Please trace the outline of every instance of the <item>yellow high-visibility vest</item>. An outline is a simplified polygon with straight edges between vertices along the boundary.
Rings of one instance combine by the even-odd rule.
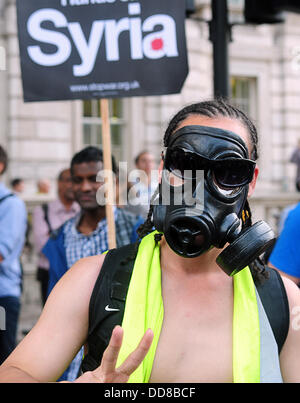
[[[247,266],[233,277],[234,295],[233,330],[233,382],[253,383],[258,382],[282,382],[280,370],[277,345],[274,336],[258,294],[256,290],[250,270]],[[161,288],[160,247],[156,242],[153,235],[157,232],[153,232],[142,239],[135,262],[126,300],[125,309],[122,325],[124,332],[123,344],[118,359],[117,366],[121,364],[135,348],[147,329],[151,328],[154,333],[154,338],[150,349],[142,364],[130,377],[129,382],[136,383],[147,383],[150,378],[153,363],[163,321],[164,312]]]

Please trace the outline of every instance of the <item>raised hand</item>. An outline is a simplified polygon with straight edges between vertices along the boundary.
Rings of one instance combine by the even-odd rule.
[[[109,344],[104,353],[102,359],[101,364],[95,371],[89,371],[85,373],[74,382],[79,383],[126,383],[131,375],[138,367],[141,364],[150,348],[153,338],[153,333],[151,329],[148,329],[145,333],[136,349],[131,353],[121,365],[120,367],[116,368],[117,361],[119,352],[121,348],[123,337],[123,330],[120,326],[116,326],[113,331]]]

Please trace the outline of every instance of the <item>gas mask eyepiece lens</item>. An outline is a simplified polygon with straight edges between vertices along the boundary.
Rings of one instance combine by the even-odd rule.
[[[192,151],[181,148],[175,147],[167,150],[165,161],[165,168],[176,176],[185,179],[197,179],[197,171],[212,172],[215,181],[218,186],[225,189],[239,188],[248,184],[252,181],[255,167],[255,162],[251,160],[240,158],[229,158],[210,160]]]
[[[217,183],[225,188],[233,188],[245,186],[251,182],[253,177],[255,166],[256,165],[254,161],[243,159],[233,158],[229,158],[231,159],[217,160],[212,161],[212,168],[215,179]]]

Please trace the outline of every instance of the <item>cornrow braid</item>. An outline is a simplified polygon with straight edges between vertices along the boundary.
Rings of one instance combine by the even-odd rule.
[[[164,137],[164,146],[167,147],[169,142],[170,137],[178,127],[181,122],[191,115],[200,115],[212,118],[225,117],[239,120],[245,127],[249,133],[252,147],[250,155],[255,162],[258,158],[258,136],[256,128],[252,121],[247,116],[243,111],[221,98],[217,98],[217,99],[195,103],[187,106],[178,112],[170,121]]]
[[[154,225],[152,220],[153,210],[153,202],[158,194],[159,192],[159,186],[158,186],[151,198],[150,203],[150,208],[148,213],[147,218],[144,223],[139,226],[137,230],[138,237],[139,239],[135,242],[135,246],[133,249],[132,253],[123,260],[121,261],[121,265],[125,265],[131,261],[135,260],[138,251],[139,245],[139,241],[148,234],[152,232],[153,230]],[[159,240],[157,236],[155,238],[155,242],[159,241],[162,235],[161,235]],[[160,235],[160,234],[156,234],[156,235]]]
[[[158,186],[155,191],[151,198],[150,203],[150,208],[147,217],[146,221],[142,224],[141,224],[137,230],[137,233],[140,239],[141,239],[145,236],[153,231],[153,228],[154,224],[152,220],[153,210],[154,206],[153,203],[159,193],[159,186]]]

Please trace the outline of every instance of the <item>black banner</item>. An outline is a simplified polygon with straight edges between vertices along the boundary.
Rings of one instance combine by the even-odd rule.
[[[188,68],[185,33],[185,2],[181,0],[49,0],[17,0],[18,29],[23,85],[24,101],[39,101],[81,99],[126,97],[170,94],[180,92],[188,73]]]

